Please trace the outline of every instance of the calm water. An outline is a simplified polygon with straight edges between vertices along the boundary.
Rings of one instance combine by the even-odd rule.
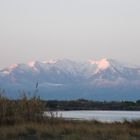
[[[140,111],[61,111],[57,112],[58,117],[61,117],[67,119],[71,119],[86,120],[97,120],[105,122],[107,121],[108,122],[120,121],[124,121],[125,119],[130,121],[133,120],[137,120],[139,119],[140,121]]]

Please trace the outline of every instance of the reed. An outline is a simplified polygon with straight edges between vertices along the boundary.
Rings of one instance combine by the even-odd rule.
[[[11,125],[17,123],[30,122],[37,121],[41,121],[43,116],[43,105],[38,96],[34,95],[30,97],[26,92],[22,92],[20,98],[21,99],[16,100],[12,100],[8,99],[5,95],[5,92],[2,90],[0,90],[0,124],[7,124]]]

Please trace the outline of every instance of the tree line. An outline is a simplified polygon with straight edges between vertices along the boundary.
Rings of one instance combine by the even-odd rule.
[[[77,100],[64,101],[52,100],[44,101],[45,107],[46,107],[50,110],[129,110],[140,111],[140,100],[134,101],[97,101],[81,99],[79,99]]]

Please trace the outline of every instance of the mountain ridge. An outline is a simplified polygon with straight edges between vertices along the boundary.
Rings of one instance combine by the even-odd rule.
[[[41,62],[37,61],[33,61],[26,64],[14,64],[4,69],[0,70],[0,87],[6,89],[7,92],[10,92],[10,97],[17,97],[17,91],[22,90],[33,91],[37,82],[39,83],[39,94],[42,98],[47,99],[67,99],[84,98],[102,100],[121,100],[125,99],[136,100],[136,98],[140,98],[140,67],[128,67],[119,63],[119,62],[115,61],[117,60],[104,58],[98,61],[96,60],[89,60],[85,62],[78,62],[67,59],[53,60],[43,61]],[[136,93],[130,93],[134,91]],[[107,96],[111,96],[108,99]],[[15,94],[16,91],[16,96]]]

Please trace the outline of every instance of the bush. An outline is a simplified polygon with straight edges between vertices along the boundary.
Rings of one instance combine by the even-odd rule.
[[[8,99],[5,95],[5,92],[2,90],[0,90],[0,124],[13,124],[21,122],[30,121],[30,122],[37,121],[41,121],[43,116],[43,105],[39,97],[35,95],[34,95],[31,97],[30,98],[26,92],[23,92],[20,99],[18,100],[12,100]]]

